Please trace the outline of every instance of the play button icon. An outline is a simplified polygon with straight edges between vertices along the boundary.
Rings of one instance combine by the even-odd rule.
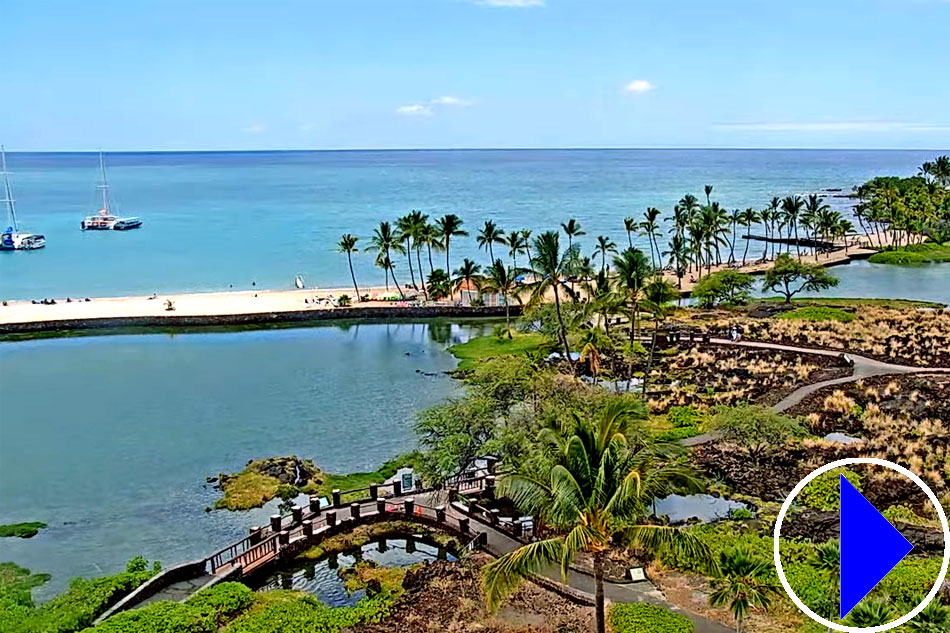
[[[808,617],[828,629],[845,633],[883,633],[908,623],[926,608],[936,597],[950,569],[950,524],[938,498],[921,478],[903,466],[880,458],[853,457],[830,462],[810,473],[795,486],[782,504],[773,527],[773,560],[780,583],[791,601]],[[839,578],[840,602],[839,618],[827,619],[819,615],[797,595],[785,573],[781,556],[782,527],[796,499],[806,486],[820,476],[831,471],[856,465],[866,465],[888,469],[910,480],[925,493],[936,513],[944,535],[944,550],[940,569],[930,590],[917,605],[899,617],[885,624],[866,627],[854,626],[844,618],[862,601],[913,548],[910,544],[867,499],[844,478],[839,477],[840,504],[840,571]]]
[[[839,475],[840,493],[840,619],[843,619],[914,547],[843,475]]]

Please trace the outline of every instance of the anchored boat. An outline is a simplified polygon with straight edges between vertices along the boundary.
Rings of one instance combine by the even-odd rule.
[[[20,231],[17,218],[15,206],[6,165],[5,152],[4,148],[0,145],[0,164],[4,180],[3,201],[6,205],[9,225],[0,235],[0,250],[34,250],[45,247],[45,236]]]
[[[81,224],[82,230],[126,230],[138,228],[142,225],[142,221],[137,217],[119,217],[113,214],[110,210],[109,186],[106,177],[103,154],[99,151],[100,183],[97,187],[101,196],[101,207],[97,214],[86,217]]]

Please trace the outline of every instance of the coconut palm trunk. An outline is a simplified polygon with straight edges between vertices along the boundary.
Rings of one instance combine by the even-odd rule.
[[[597,633],[605,633],[605,598],[603,582],[603,561],[604,553],[598,551],[593,554],[593,558],[595,582],[595,601],[596,627]]]
[[[422,288],[424,293],[424,297],[428,300],[428,295],[426,283],[423,274],[423,268],[421,262],[421,249],[419,244],[416,244],[417,266],[420,273],[420,279],[422,283]],[[411,261],[411,255],[410,258]]]
[[[348,263],[349,265],[349,270],[351,274],[352,283],[353,283],[356,295],[356,301],[359,302],[361,301],[361,297],[360,293],[355,276],[354,270],[352,262],[352,256],[351,252],[347,252]]]

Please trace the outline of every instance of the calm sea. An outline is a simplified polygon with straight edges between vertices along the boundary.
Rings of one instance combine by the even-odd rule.
[[[127,153],[106,155],[108,173],[117,212],[143,217],[144,228],[127,232],[81,232],[80,219],[96,210],[97,159],[95,154],[7,154],[22,227],[46,235],[48,247],[36,252],[0,253],[0,297],[22,299],[70,296],[101,296],[229,289],[292,287],[294,275],[321,286],[350,284],[345,257],[335,252],[335,242],[344,231],[358,235],[365,247],[376,223],[417,209],[433,216],[457,213],[473,234],[486,218],[506,229],[547,230],[574,216],[586,231],[585,250],[591,249],[597,234],[610,235],[619,245],[626,242],[621,220],[654,205],[667,213],[685,192],[702,197],[705,184],[714,185],[713,198],[731,208],[762,207],[771,197],[849,188],[879,174],[909,175],[940,152],[916,151],[708,150],[471,150],[467,151],[353,151],[189,153]],[[382,271],[373,267],[371,254],[356,257],[357,276],[363,283],[383,284]],[[467,256],[486,263],[471,237],[453,242],[453,263]],[[847,199],[829,198],[832,205],[847,209]],[[409,278],[405,262],[398,262],[397,275]]]

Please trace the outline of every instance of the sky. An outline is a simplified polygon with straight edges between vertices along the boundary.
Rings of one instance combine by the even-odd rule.
[[[552,147],[789,147],[942,149],[950,147],[950,0],[253,0],[0,0],[0,140],[10,150],[135,150]]]

